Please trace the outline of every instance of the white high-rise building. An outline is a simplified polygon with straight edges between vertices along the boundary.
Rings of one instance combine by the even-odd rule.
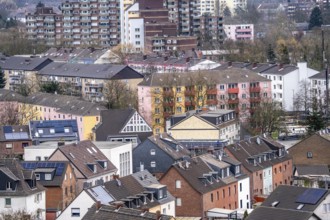
[[[232,15],[234,15],[237,8],[239,7],[243,9],[246,9],[247,5],[247,0],[219,0],[219,5],[220,13],[224,13],[223,12],[226,7],[228,7]]]

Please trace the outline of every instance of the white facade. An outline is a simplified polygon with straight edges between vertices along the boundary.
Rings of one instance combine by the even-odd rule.
[[[37,160],[44,161],[48,160],[49,156],[58,148],[58,143],[56,142],[44,142],[39,145],[35,145],[27,147],[24,148],[24,160],[27,161],[33,161]],[[64,144],[69,144],[73,142],[67,142]]]
[[[100,150],[115,166],[118,170],[118,175],[119,173],[120,177],[126,176],[132,174],[133,170],[132,155],[132,143],[114,142],[93,142]]]
[[[254,25],[252,24],[239,24],[237,25],[224,25],[224,31],[226,35],[226,39],[229,39],[234,41],[245,40],[249,40],[253,41],[254,37]]]
[[[222,13],[226,6],[227,7],[228,7],[232,15],[234,15],[237,8],[239,7],[244,10],[245,8],[246,10],[247,4],[247,0],[219,0],[219,6]]]
[[[57,220],[66,220],[70,219],[81,220],[88,211],[88,210],[95,202],[93,198],[85,191],[83,190],[69,205],[58,217]],[[78,213],[79,210],[79,215],[75,214],[75,216],[74,217],[72,212]]]
[[[318,71],[311,69],[307,67],[307,63],[303,62],[297,64],[298,69],[296,69],[290,72],[285,74],[280,74],[283,68],[279,67],[278,72],[270,73],[261,73],[261,75],[268,79],[272,80],[271,85],[272,83],[272,96],[273,100],[279,102],[283,106],[284,110],[289,111],[294,110],[293,102],[294,96],[298,94],[300,89],[300,85],[305,81],[309,82],[309,77],[310,77],[318,73]]]
[[[200,11],[202,16],[204,13],[208,13],[212,15],[213,16],[218,15],[219,11],[218,1],[216,0],[201,0],[200,3]]]
[[[268,167],[268,168],[263,169],[263,194],[268,195],[273,191],[273,187],[272,182],[273,184],[272,171],[272,167]]]
[[[175,216],[175,200],[174,200],[172,201],[171,201],[165,204],[163,204],[160,206],[161,210],[160,209],[161,213],[162,214],[172,216],[176,217]]]
[[[330,219],[330,194],[328,194],[325,198],[314,211],[315,215],[319,217],[321,219],[327,220]]]
[[[123,15],[121,19],[123,20],[120,20],[124,22],[120,25],[122,25],[122,29],[121,42],[124,45],[129,45],[129,47],[132,47],[132,50],[138,52],[143,52],[145,39],[144,38],[144,19],[138,17],[139,5],[139,3],[136,3],[123,10]]]
[[[201,62],[199,62],[199,63],[188,68],[188,71],[193,71],[204,70],[208,70],[213,69],[222,65],[218,63],[210,60],[205,60]]]
[[[0,199],[0,212],[8,213],[9,214],[15,212],[24,210],[27,214],[31,214],[31,216],[37,216],[42,220],[46,219],[46,212],[45,214],[46,206],[46,202],[45,191],[42,191],[25,197],[7,196],[5,197],[1,196]],[[5,205],[5,202],[6,198],[11,200],[11,206]]]
[[[247,177],[246,178],[238,180],[238,208],[241,209],[247,209],[251,207],[250,187],[250,179],[251,178]]]

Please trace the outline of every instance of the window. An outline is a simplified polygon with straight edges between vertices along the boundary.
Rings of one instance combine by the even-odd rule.
[[[220,90],[224,90],[225,88],[225,86],[224,85],[220,85]]]
[[[242,192],[242,183],[240,183],[240,192]]]
[[[182,112],[182,108],[181,107],[177,107],[176,110],[177,113],[181,113]]]
[[[36,180],[40,180],[40,174],[35,174],[36,178]]]
[[[155,118],[155,122],[156,124],[160,124],[160,119],[159,118]]]
[[[313,156],[312,152],[307,152],[307,158],[312,158]]]
[[[151,149],[150,151],[150,155],[155,155],[156,153],[155,149]]]
[[[135,38],[139,39],[140,37],[140,35],[135,35]]]
[[[177,97],[176,100],[178,102],[182,102],[182,97]]]
[[[43,134],[43,129],[38,129],[38,133],[41,134]]]
[[[5,207],[11,207],[11,198],[5,198]]]
[[[242,94],[242,98],[245,99],[246,99],[246,94]]]
[[[211,202],[213,202],[214,197],[213,199],[213,194],[212,192],[210,196]]]
[[[244,89],[246,88],[246,84],[242,84],[241,86],[243,90]]]
[[[182,202],[181,198],[176,198],[176,206],[182,206]]]
[[[12,143],[8,143],[10,144],[6,144],[6,149],[11,149],[12,147]]]
[[[181,181],[180,180],[176,180],[175,185],[177,189],[181,188]]]
[[[140,32],[140,29],[139,28],[135,28],[135,32]]]
[[[45,174],[45,180],[51,180],[52,177],[51,174]]]
[[[11,182],[7,182],[6,185],[6,189],[11,189],[12,187],[12,186]]]
[[[70,131],[71,130],[67,127],[65,127],[64,130],[65,133],[69,133]]]
[[[140,45],[140,41],[136,41],[135,43],[136,45]]]
[[[41,161],[41,157],[39,156],[37,156],[36,159],[36,161]]]
[[[151,161],[150,166],[152,167],[156,167],[156,162],[155,161]]]
[[[65,188],[65,194],[67,197],[68,194],[68,190],[66,186]]]
[[[177,87],[176,90],[177,92],[181,92],[181,87]]]
[[[268,88],[268,83],[263,83],[263,87],[266,88]]]
[[[74,217],[80,217],[80,208],[71,208],[71,216]]]
[[[50,131],[51,134],[54,134],[55,133],[55,129],[51,128]]]

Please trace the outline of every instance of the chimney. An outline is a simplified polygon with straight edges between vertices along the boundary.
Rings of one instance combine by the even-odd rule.
[[[98,201],[95,203],[96,208],[97,212],[101,207],[101,203],[102,202]]]
[[[228,68],[231,67],[232,67],[232,62],[230,60],[228,63]]]
[[[60,146],[64,146],[65,144],[65,142],[63,141],[59,141],[57,144],[58,148]]]
[[[147,59],[147,55],[143,55],[143,60],[146,60]]]
[[[284,65],[283,64],[282,62],[280,65],[279,63],[279,67],[278,71],[281,71],[282,70]]]
[[[114,174],[113,177],[113,179],[118,179],[119,177],[119,175]]]
[[[253,68],[254,70],[257,66],[257,63],[255,63],[257,62],[253,63]]]
[[[166,55],[164,58],[164,61],[167,61],[168,59],[168,57]]]
[[[157,211],[156,212],[156,219],[159,220],[161,218],[161,214],[159,210]]]
[[[190,57],[187,57],[186,60],[187,63],[190,62]]]

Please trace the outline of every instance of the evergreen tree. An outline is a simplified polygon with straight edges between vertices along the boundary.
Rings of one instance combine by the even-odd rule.
[[[317,100],[314,98],[312,105],[312,110],[307,118],[308,133],[311,134],[324,128],[325,126],[325,120],[324,120],[322,112],[319,110]]]
[[[232,15],[232,14],[228,6],[227,5],[224,9],[223,13],[224,15],[224,17],[231,17]]]
[[[315,7],[312,11],[310,16],[309,25],[309,29],[311,29],[315,27],[321,27],[321,26],[323,23],[322,13],[319,7]]]
[[[271,44],[268,45],[267,54],[267,59],[269,63],[275,63],[276,56]]]
[[[4,74],[4,73],[1,68],[0,66],[0,88],[4,88],[6,84],[6,80]]]
[[[282,64],[289,64],[290,62],[290,60],[288,48],[286,45],[282,44],[281,43],[278,47],[278,52],[279,62]]]
[[[55,81],[53,81],[45,83],[40,86],[40,90],[41,92],[50,93],[58,93],[62,92],[59,90],[61,90],[60,85],[59,83]]]

